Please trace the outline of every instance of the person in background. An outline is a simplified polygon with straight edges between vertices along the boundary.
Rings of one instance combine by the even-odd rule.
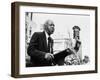
[[[65,64],[68,65],[79,65],[81,63],[82,59],[82,54],[81,47],[80,34],[80,28],[77,26],[75,26],[71,29],[73,29],[73,39],[70,50],[72,51],[71,54],[71,55],[65,57]]]
[[[53,38],[52,40],[51,36],[54,32],[55,28],[54,29],[55,26],[53,21],[52,20],[48,20],[44,23],[44,27],[43,25],[44,29],[44,31],[42,32],[35,32],[32,37],[29,44],[27,51],[28,55],[30,56],[30,60],[32,64],[33,67],[38,66],[52,66],[52,62],[54,58],[53,53]]]
[[[76,54],[80,61],[82,60],[82,51],[81,50],[82,44],[80,40],[80,30],[81,30],[79,26],[74,26],[73,29],[73,35],[74,43],[73,47]]]

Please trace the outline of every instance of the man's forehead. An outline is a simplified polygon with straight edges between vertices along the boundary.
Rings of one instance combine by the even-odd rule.
[[[53,21],[50,21],[47,23],[52,24],[53,24]]]

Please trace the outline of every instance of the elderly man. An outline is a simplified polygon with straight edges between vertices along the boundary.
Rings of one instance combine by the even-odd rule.
[[[52,33],[53,35],[54,30],[54,26],[55,26],[53,21],[51,20],[47,20],[44,24],[44,31],[42,32],[35,32],[32,37],[30,41],[29,46],[27,50],[28,55],[30,56],[30,60],[32,63],[33,67],[38,66],[51,66],[52,65],[53,57],[54,59],[53,52],[53,40],[50,36]]]

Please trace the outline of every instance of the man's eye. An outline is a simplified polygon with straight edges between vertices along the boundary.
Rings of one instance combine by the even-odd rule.
[[[56,26],[54,24],[50,24],[50,26]]]

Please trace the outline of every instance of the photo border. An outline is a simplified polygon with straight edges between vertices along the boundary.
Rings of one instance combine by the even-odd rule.
[[[98,34],[97,29],[98,31],[97,22],[97,7],[95,6],[89,6],[73,5],[69,5],[55,4],[39,3],[23,2],[13,2],[11,5],[11,76],[14,77],[18,78],[27,77],[35,77],[48,76],[52,76],[65,75],[80,74],[93,73],[97,73],[98,69],[97,71],[98,56],[97,58],[98,55],[97,54],[98,46],[97,48],[98,41],[97,43],[98,37],[97,38]],[[46,7],[50,7],[63,8],[67,8],[80,9],[95,10],[95,70],[85,71],[68,72],[63,72],[51,73],[35,74],[25,74],[21,75],[19,74],[20,70],[19,63],[20,60],[19,59],[20,55],[19,57],[19,44],[20,46],[19,41],[20,43],[19,39],[20,40],[19,38],[20,32],[19,33],[20,29],[19,31],[20,27],[19,29],[20,19],[19,21],[20,13],[19,15],[20,11],[19,13],[20,6],[33,6]]]

